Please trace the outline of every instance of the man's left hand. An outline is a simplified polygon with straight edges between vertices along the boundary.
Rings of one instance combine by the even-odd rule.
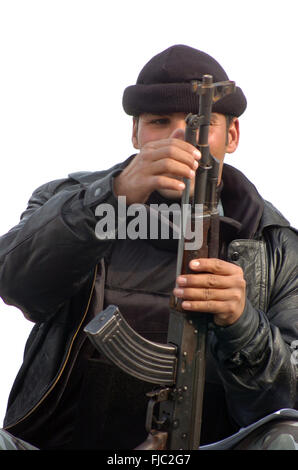
[[[193,311],[209,313],[214,315],[214,323],[220,326],[227,326],[235,323],[242,314],[244,310],[246,299],[246,284],[242,269],[236,265],[222,260],[210,258],[192,260],[189,266],[194,273],[180,275],[177,279],[177,286],[174,290],[174,295],[182,300],[182,309],[189,311]]]

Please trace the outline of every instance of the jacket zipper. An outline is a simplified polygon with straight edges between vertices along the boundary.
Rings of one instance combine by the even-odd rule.
[[[86,317],[90,304],[95,284],[96,277],[97,273],[97,266],[96,266],[93,279],[91,288],[88,300],[87,305],[82,318],[76,331],[72,339],[64,362],[54,382],[48,390],[42,397],[36,405],[26,414],[20,419],[14,423],[8,426],[4,427],[4,429],[9,429],[17,425],[22,422],[30,416],[44,401],[52,391],[57,384],[65,368],[67,363],[76,337]]]

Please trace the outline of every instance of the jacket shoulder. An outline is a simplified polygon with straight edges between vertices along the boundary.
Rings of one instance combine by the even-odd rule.
[[[45,183],[36,188],[33,193],[31,199],[37,196],[46,199],[63,190],[72,189],[74,185],[79,185],[84,186],[92,183],[105,177],[111,173],[115,173],[117,170],[121,171],[130,162],[134,155],[133,155],[123,162],[116,164],[109,168],[104,170],[98,171],[80,171],[69,173],[67,177],[53,180]]]
[[[116,164],[109,168],[104,170],[94,172],[88,171],[80,171],[71,173],[68,175],[69,179],[77,183],[84,184],[92,183],[93,182],[99,179],[101,179],[107,176],[108,174],[113,173],[118,170],[120,171],[126,167],[130,162],[135,155],[132,155],[127,159],[123,162]]]
[[[70,173],[67,177],[53,180],[44,183],[35,189],[30,198],[27,209],[43,204],[54,195],[65,190],[72,190],[76,186],[84,187],[107,176],[111,173],[115,173],[117,170],[121,171],[130,161],[134,155],[126,160],[105,170],[99,171],[79,171]]]
[[[298,232],[283,215],[272,203],[266,200],[264,200],[264,207],[260,225],[261,230],[263,230],[269,227],[282,227],[286,228],[286,227],[297,233],[298,233]]]

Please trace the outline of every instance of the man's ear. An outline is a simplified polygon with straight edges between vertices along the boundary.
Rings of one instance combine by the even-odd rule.
[[[133,121],[132,138],[132,142],[135,149],[139,149],[140,148],[138,142],[138,117],[133,117]]]
[[[239,122],[238,118],[233,118],[228,130],[227,135],[226,153],[234,153],[237,148],[239,143],[240,133],[240,129]]]

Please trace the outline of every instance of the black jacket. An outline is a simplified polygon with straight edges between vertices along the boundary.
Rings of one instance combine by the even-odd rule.
[[[96,217],[95,208],[101,203],[117,204],[112,189],[112,179],[129,161],[106,171],[74,174],[65,179],[51,182],[38,188],[33,194],[19,224],[0,239],[0,293],[4,301],[21,309],[35,325],[26,345],[24,360],[11,392],[4,424],[9,431],[28,440],[25,430],[37,412],[45,407],[51,408],[51,396],[60,397],[83,337],[82,326],[87,319],[94,292],[95,280],[103,285],[102,261],[113,247],[114,240],[99,241],[95,234]],[[213,357],[225,391],[228,410],[237,426],[244,426],[278,409],[296,407],[297,366],[291,359],[291,344],[298,336],[298,287],[297,264],[298,240],[296,232],[275,208],[261,198],[254,187],[240,172],[225,164],[223,175],[224,186],[221,195],[225,216],[222,223],[226,243],[225,258],[238,264],[243,268],[247,285],[247,300],[244,313],[236,323],[226,328],[214,327],[211,336]],[[96,307],[104,303],[102,298]]]

